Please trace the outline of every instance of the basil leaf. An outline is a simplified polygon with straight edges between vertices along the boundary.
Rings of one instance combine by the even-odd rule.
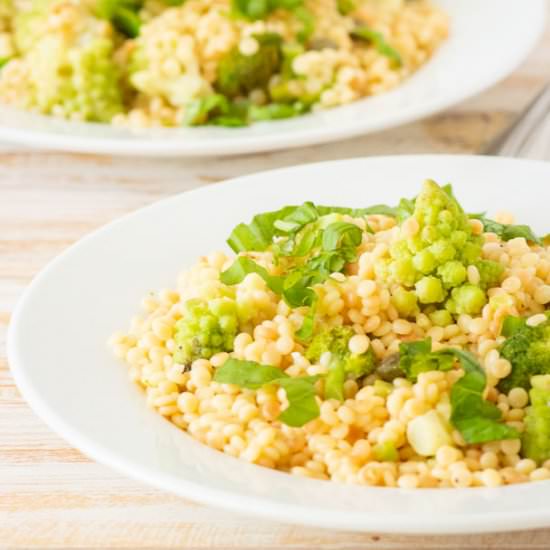
[[[315,206],[312,202],[307,202],[296,208],[290,213],[282,219],[278,219],[274,221],[274,227],[284,233],[292,233],[300,230],[306,225],[315,221],[319,218],[319,214]]]
[[[288,376],[280,369],[276,367],[268,365],[264,365],[251,361],[246,361],[230,358],[221,366],[215,370],[213,381],[224,384],[234,384],[249,389],[259,389],[264,385],[279,380]]]
[[[402,66],[403,62],[400,53],[387,42],[382,33],[378,32],[371,28],[366,26],[360,26],[351,31],[351,36],[371,43],[379,53],[387,57],[398,67]]]
[[[303,342],[309,340],[313,334],[315,325],[315,318],[317,302],[317,295],[316,295],[308,313],[304,318],[302,324],[300,328],[295,334],[298,339]]]
[[[465,373],[451,388],[451,423],[458,429],[465,441],[469,444],[474,444],[505,439],[514,439],[519,437],[517,430],[501,422],[502,414],[497,406],[483,398],[483,394],[486,384],[486,377],[485,373],[475,358],[469,353],[462,350],[450,348],[439,353],[451,354],[458,358]]]
[[[279,416],[280,421],[290,426],[299,427],[318,417],[320,413],[314,386],[319,376],[290,377],[279,368],[250,361],[246,361],[230,358],[220,367],[215,370],[214,381],[219,383],[234,384],[249,389],[256,390],[267,384],[276,384],[284,389],[289,405]]]
[[[496,234],[505,241],[507,241],[518,237],[522,237],[529,241],[542,246],[543,244],[543,240],[536,236],[529,226],[525,225],[502,224],[488,218],[483,215],[473,214],[470,217],[481,221],[484,227],[484,231],[494,233]]]
[[[293,247],[288,255],[294,257],[302,257],[307,255],[313,249],[317,242],[319,232],[317,228],[313,226],[309,226],[304,228],[295,238],[292,243]]]
[[[235,253],[247,251],[264,251],[272,244],[273,238],[277,233],[275,222],[286,217],[298,208],[297,206],[287,206],[279,210],[260,214],[253,217],[252,222],[248,224],[241,223],[234,228],[227,242]]]
[[[276,383],[285,390],[286,395],[289,405],[279,416],[280,421],[292,427],[300,427],[319,416],[320,412],[319,406],[316,399],[314,384],[318,377],[290,377],[279,379]]]
[[[351,247],[358,247],[362,240],[362,230],[357,226],[353,224],[345,222],[336,222],[331,224],[324,230],[322,238],[322,248],[326,251],[334,251],[342,246]]]
[[[277,294],[282,294],[283,290],[283,279],[280,277],[270,275],[266,269],[247,257],[242,256],[237,258],[230,268],[220,274],[220,280],[223,284],[234,285],[242,282],[248,273],[256,273],[262,278],[270,289]]]

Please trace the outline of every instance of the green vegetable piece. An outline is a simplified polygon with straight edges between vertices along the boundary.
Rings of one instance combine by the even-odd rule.
[[[404,371],[400,368],[400,353],[395,353],[383,359],[375,371],[375,375],[380,377],[382,381],[387,382],[391,382],[397,378],[402,378],[406,376]]]
[[[285,390],[289,405],[279,416],[280,421],[292,427],[300,427],[319,416],[320,412],[319,406],[316,399],[314,387],[315,378],[307,377],[302,378],[283,378],[278,380],[278,384]]]
[[[479,287],[471,284],[466,284],[453,289],[451,294],[454,305],[454,309],[453,313],[474,315],[480,312],[487,301],[485,292]]]
[[[366,26],[356,27],[350,34],[354,38],[364,40],[372,44],[379,53],[385,56],[397,67],[401,67],[403,63],[400,53],[387,42],[382,33]]]
[[[522,456],[534,460],[539,464],[541,464],[550,458],[550,374],[534,376],[531,380],[530,402],[524,422],[525,429],[522,435]]]
[[[418,310],[418,299],[416,293],[413,291],[408,291],[402,287],[398,287],[393,290],[391,299],[393,304],[402,317],[412,317]]]
[[[314,337],[307,349],[305,355],[307,359],[313,362],[318,362],[324,353],[330,352],[331,356],[327,378],[325,382],[325,397],[337,399],[342,401],[344,397],[343,388],[344,383],[347,378],[355,379],[371,374],[376,369],[377,360],[371,348],[362,354],[352,354],[349,349],[349,340],[355,335],[355,331],[350,327],[343,326],[325,330]]]
[[[431,180],[427,180],[418,196],[414,199],[402,199],[398,207],[394,208],[394,215],[400,222],[412,217],[418,229],[412,233],[403,231],[401,237],[392,243],[390,253],[392,258],[387,265],[387,274],[378,266],[377,277],[388,278],[406,289],[413,288],[420,304],[442,304],[454,289],[463,287],[466,280],[468,266],[472,264],[479,265],[480,275],[480,287],[485,289],[500,281],[502,269],[493,262],[481,260],[481,238],[473,235],[468,218],[454,197],[450,186],[441,187]],[[466,287],[458,292],[458,299],[447,300],[446,307],[449,313],[457,314],[457,309],[465,308],[472,310],[484,304],[486,299],[484,289],[478,292]]]
[[[454,357],[444,354],[436,353],[432,352],[432,344],[431,337],[427,339],[400,343],[399,348],[399,368],[409,380],[416,382],[419,374],[425,372],[436,370],[447,371],[452,369],[455,361]]]
[[[479,286],[486,289],[499,285],[502,280],[502,278],[504,271],[504,267],[501,263],[489,260],[480,260],[474,264],[477,268],[480,275],[480,281]]]
[[[220,280],[223,284],[230,285],[234,285],[243,281],[246,276],[251,273],[256,273],[262,278],[270,289],[277,294],[283,294],[283,280],[281,277],[270,275],[266,269],[247,257],[242,256],[237,258],[230,268],[220,274]]]
[[[315,18],[311,11],[302,5],[298,5],[292,10],[294,15],[302,25],[302,27],[297,33],[297,38],[300,43],[307,43],[311,37],[314,33],[315,29]]]
[[[397,462],[399,459],[399,454],[394,442],[390,441],[385,441],[374,446],[372,450],[373,455],[374,459],[380,462]]]
[[[465,281],[467,276],[467,271],[465,266],[461,263],[459,261],[453,260],[439,266],[437,270],[437,274],[440,278],[445,288],[450,288],[457,287]]]
[[[258,50],[250,56],[242,54],[237,45],[219,62],[217,79],[215,83],[215,88],[226,97],[233,98],[237,96],[244,96],[255,89],[266,87],[271,76],[279,70],[282,61],[281,48],[281,38],[278,34],[270,33],[253,35],[258,44]]]
[[[265,18],[268,14],[277,9],[282,9],[293,10],[299,7],[303,4],[303,0],[232,0],[232,6],[234,13],[252,20],[255,20]]]
[[[291,104],[287,103],[279,103],[275,102],[260,106],[256,105],[251,105],[249,109],[249,118],[253,121],[262,121],[286,119],[298,116],[309,110],[307,106],[301,103],[297,102]]]
[[[513,387],[521,387],[528,390],[530,386],[530,380],[535,375],[550,374],[550,320],[533,327],[526,324],[524,320],[508,316],[503,325],[503,334],[507,337],[500,349],[500,356],[511,362],[512,368],[511,373],[499,382],[498,387],[500,391],[508,393]]]
[[[375,395],[385,398],[393,391],[393,385],[390,383],[383,380],[375,380],[373,386],[375,391]]]
[[[535,235],[531,228],[529,226],[525,225],[501,224],[490,219],[480,214],[474,214],[470,216],[481,221],[484,227],[484,231],[494,233],[496,234],[505,241],[520,237],[522,237],[531,242],[539,245],[543,245],[543,240]]]
[[[433,312],[428,315],[433,324],[437,326],[444,327],[448,326],[448,325],[452,324],[453,320],[451,315],[448,310],[442,309]]]
[[[176,346],[173,357],[175,363],[182,364],[188,367],[195,360],[201,358],[208,359],[217,353],[233,351],[233,342],[238,330],[238,321],[236,303],[228,298],[218,298],[207,302],[199,299],[188,300],[184,305],[183,317],[176,323],[174,338]]]
[[[525,327],[526,325],[526,319],[509,315],[504,319],[501,331],[501,334],[506,337],[512,336],[516,331]]]
[[[446,293],[441,282],[441,280],[434,276],[426,276],[416,282],[415,287],[416,293],[420,302],[424,304],[439,303],[445,299]]]
[[[322,241],[322,248],[326,251],[331,251],[336,250],[344,246],[347,247],[356,247],[361,244],[363,231],[356,225],[345,222],[335,222],[327,227],[323,232]]]
[[[483,394],[486,384],[486,377],[483,370],[475,358],[470,353],[460,350],[450,348],[439,353],[448,353],[459,359],[461,365],[465,372],[464,376],[457,381],[451,388],[451,422],[468,444],[475,444],[498,440],[519,438],[519,433],[513,428],[501,422],[502,414],[496,405],[483,399]]]
[[[98,16],[111,21],[114,27],[120,32],[131,38],[134,38],[139,35],[141,21],[138,12],[142,5],[142,0],[97,0],[96,9]]]
[[[346,379],[346,374],[343,361],[336,361],[330,365],[329,371],[325,380],[325,399],[335,399],[340,401],[344,401],[344,383]]]
[[[338,10],[342,15],[346,15],[355,10],[356,8],[356,4],[355,0],[337,0],[337,6]]]
[[[289,405],[279,416],[280,421],[290,426],[300,427],[319,416],[319,406],[316,399],[314,385],[319,377],[290,377],[283,371],[275,367],[250,361],[244,361],[230,358],[220,367],[216,369],[213,380],[219,383],[233,384],[249,389],[256,390],[267,384],[276,384],[285,390]]]
[[[95,122],[110,122],[114,116],[122,111],[122,101],[119,82],[120,72],[113,60],[114,44],[108,27],[100,23],[93,8],[84,3],[74,3],[76,26],[88,29],[85,33],[66,33],[63,26],[54,28],[50,23],[59,3],[52,0],[31,0],[29,5],[15,13],[12,22],[14,40],[22,61],[27,68],[22,74],[17,101],[20,106],[36,112]]]
[[[192,126],[206,124],[209,120],[209,119],[228,114],[230,109],[228,99],[224,96],[220,94],[212,94],[212,95],[192,101],[186,107],[184,119],[184,124]]]
[[[221,366],[215,370],[214,381],[223,384],[234,384],[246,389],[256,390],[267,384],[288,376],[279,368],[269,365],[265,365],[252,361],[247,361],[230,358]]]

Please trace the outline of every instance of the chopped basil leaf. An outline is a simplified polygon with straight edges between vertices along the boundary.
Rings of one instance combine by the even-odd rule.
[[[451,422],[458,430],[468,445],[498,440],[519,438],[519,433],[515,429],[501,422],[502,414],[497,406],[483,398],[483,394],[486,384],[486,375],[476,359],[469,352],[450,348],[437,353],[446,353],[451,354],[458,358],[465,373],[451,388]]]
[[[496,234],[505,241],[507,241],[518,237],[522,237],[531,242],[541,245],[543,244],[543,240],[536,236],[529,226],[525,225],[502,224],[488,218],[483,215],[475,214],[469,216],[480,221],[481,221],[484,227],[484,231],[494,233]]]
[[[220,280],[223,284],[234,285],[243,281],[246,276],[251,273],[256,273],[262,278],[270,289],[277,294],[282,294],[283,290],[283,279],[280,277],[270,275],[266,269],[247,257],[242,256],[237,258],[230,268],[220,274]]]
[[[276,367],[268,365],[264,365],[251,361],[246,361],[230,358],[221,366],[215,370],[214,381],[225,384],[234,384],[244,388],[255,390],[275,380],[288,376],[280,369]]]
[[[233,384],[249,389],[256,390],[267,384],[276,384],[284,389],[289,405],[279,416],[280,421],[290,426],[299,427],[319,416],[319,406],[316,399],[314,385],[318,378],[309,376],[303,377],[290,377],[279,368],[268,365],[264,365],[251,361],[244,361],[230,358],[220,367],[216,369],[214,376],[214,382],[226,384]]]
[[[316,378],[312,377],[290,377],[279,379],[277,382],[285,391],[289,405],[279,416],[280,421],[292,427],[300,427],[319,416],[320,412],[319,406],[317,402],[314,385]]]
[[[325,251],[333,251],[343,246],[348,247],[358,247],[362,240],[362,230],[354,224],[343,222],[335,222],[328,226],[324,231],[322,235],[322,246]]]

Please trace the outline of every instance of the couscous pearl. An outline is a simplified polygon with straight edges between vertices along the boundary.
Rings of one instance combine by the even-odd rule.
[[[518,439],[512,439],[508,440],[504,440],[500,442],[500,447],[502,451],[505,455],[517,455],[521,448],[521,441]]]
[[[367,336],[359,334],[356,334],[350,338],[348,345],[349,349],[351,353],[359,355],[364,353],[368,350],[369,344],[369,340]]]
[[[497,487],[502,485],[502,478],[498,471],[494,469],[490,468],[482,471],[480,475],[481,480],[484,485],[488,487]]]
[[[413,489],[419,487],[419,480],[418,476],[411,474],[404,474],[399,477],[397,481],[398,486],[403,489]]]
[[[508,400],[510,405],[515,408],[523,408],[528,404],[529,398],[528,394],[526,390],[518,387],[519,388],[514,388],[509,392],[508,396]]]

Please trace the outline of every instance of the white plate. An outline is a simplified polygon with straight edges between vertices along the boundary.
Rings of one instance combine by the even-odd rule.
[[[413,196],[426,176],[454,184],[456,194],[469,211],[503,208],[513,210],[522,222],[529,222],[540,234],[548,230],[547,206],[550,202],[550,164],[483,157],[438,156],[415,156],[362,159],[302,166],[244,177],[164,200],[110,224],[70,248],[38,275],[19,303],[9,328],[8,349],[10,364],[18,386],[34,410],[59,434],[92,458],[137,479],[197,501],[282,521],[362,531],[421,533],[456,533],[506,530],[550,526],[549,481],[491,489],[440,489],[406,490],[352,486],[301,478],[250,464],[205,447],[146,407],[144,395],[127,379],[127,367],[114,360],[105,343],[114,330],[126,327],[142,296],[151,290],[173,285],[181,268],[192,264],[199,255],[221,248],[232,227],[258,212],[309,199],[319,203],[358,206],[385,202],[393,205],[401,196]]]
[[[165,156],[239,154],[288,148],[332,141],[392,127],[435,113],[482,91],[512,72],[531,49],[544,27],[546,0],[435,0],[451,17],[451,35],[432,60],[411,78],[391,92],[359,101],[350,105],[294,119],[258,124],[248,128],[232,129],[214,127],[148,130],[134,133],[104,125],[69,122],[20,112],[4,107],[0,109],[0,140],[45,148],[104,154]]]

